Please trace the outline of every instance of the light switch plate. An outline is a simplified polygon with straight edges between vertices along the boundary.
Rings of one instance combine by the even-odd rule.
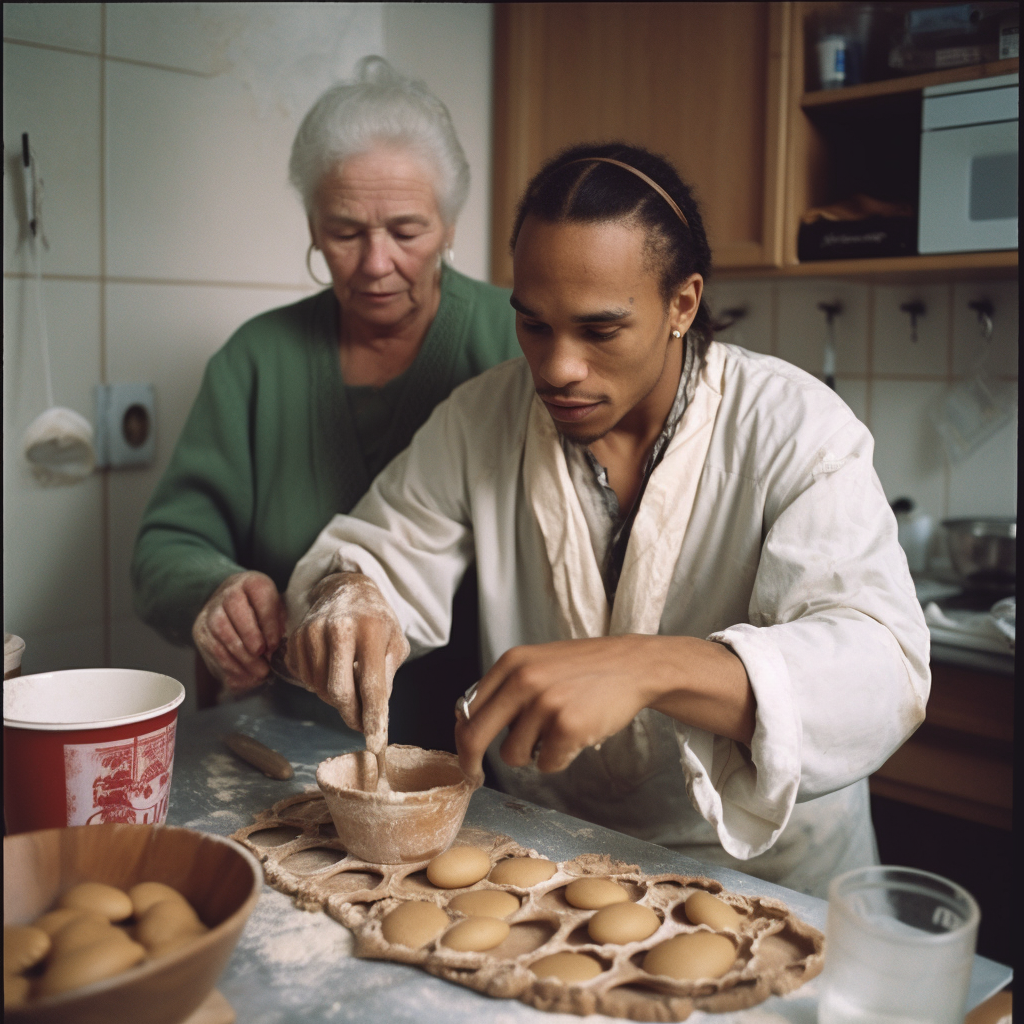
[[[96,421],[95,443],[98,468],[118,468],[150,465],[155,457],[155,396],[152,384],[136,383],[97,385],[95,389]]]

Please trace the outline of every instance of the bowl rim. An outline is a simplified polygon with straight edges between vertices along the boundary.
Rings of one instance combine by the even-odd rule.
[[[184,685],[178,680],[165,674],[148,670],[117,668],[93,668],[57,670],[23,675],[5,682],[5,712],[3,721],[4,727],[30,731],[55,732],[77,732],[104,729],[128,725],[153,719],[176,709],[184,700],[186,693]],[[178,688],[172,697],[157,707],[141,712],[133,712],[112,718],[77,723],[71,722],[34,721],[29,719],[9,718],[6,713],[7,707],[7,695],[35,680],[45,680],[49,683],[59,683],[63,677],[78,675],[87,678],[112,674],[120,676],[148,676],[171,682]]]
[[[983,537],[987,539],[1000,540],[1015,539],[1016,521],[1016,516],[976,516],[972,517],[960,517],[948,518],[941,521],[941,526],[951,533],[969,533],[974,536]],[[976,529],[983,530],[987,527],[996,527],[998,532],[988,533],[975,533]],[[1005,528],[1005,532],[999,531],[998,528]]]
[[[423,750],[427,753],[437,755],[446,760],[451,759],[463,778],[458,782],[435,786],[422,790],[388,790],[383,795],[374,790],[362,790],[350,788],[341,788],[321,783],[320,774],[321,767],[343,759],[352,759],[364,756],[374,757],[372,753],[366,749],[344,753],[324,760],[317,766],[316,779],[317,785],[324,797],[364,802],[405,804],[410,803],[427,803],[453,795],[474,791],[481,785],[463,771],[457,755],[447,751],[428,750],[405,744],[390,744],[389,749],[393,747],[414,750]]]
[[[252,912],[262,892],[264,880],[263,868],[255,856],[245,846],[229,837],[181,826],[158,824],[133,825],[129,823],[119,823],[125,827],[189,833],[211,839],[239,853],[253,873],[253,886],[245,900],[229,917],[190,944],[154,960],[146,960],[115,975],[60,994],[34,999],[29,1003],[5,1010],[4,1015],[16,1020],[20,1010],[53,1009],[115,988],[127,981],[135,982],[156,975],[176,963],[217,942],[224,932],[233,927],[241,914],[243,925]],[[68,829],[45,829],[3,837],[5,841],[50,832],[62,832]],[[92,828],[96,826],[82,825],[67,828]]]

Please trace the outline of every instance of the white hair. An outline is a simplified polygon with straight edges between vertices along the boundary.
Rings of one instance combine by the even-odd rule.
[[[443,223],[453,225],[467,198],[470,178],[469,166],[446,107],[422,82],[400,75],[386,60],[376,55],[361,58],[353,80],[330,87],[307,112],[294,139],[289,166],[289,178],[301,197],[307,212],[312,214],[315,191],[324,175],[339,163],[381,144],[399,146],[425,158],[437,171],[435,193]]]

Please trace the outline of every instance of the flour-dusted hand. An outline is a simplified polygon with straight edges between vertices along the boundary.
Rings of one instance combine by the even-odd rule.
[[[326,577],[312,589],[310,610],[288,641],[286,667],[301,684],[338,710],[347,726],[366,733],[368,747],[373,748],[373,741],[383,742],[387,728],[387,707],[395,673],[411,650],[394,612],[372,580],[358,573],[336,573]]]
[[[284,602],[271,577],[259,572],[246,571],[234,574],[223,581],[203,607],[193,624],[192,635],[195,646],[212,674],[231,692],[238,694],[254,688],[266,679],[270,671],[269,659],[286,633],[286,611]]]

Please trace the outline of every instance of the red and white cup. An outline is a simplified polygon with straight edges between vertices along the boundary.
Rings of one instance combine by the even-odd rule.
[[[165,675],[141,670],[100,668],[41,673],[4,680],[4,816],[7,834],[66,826],[106,823],[163,823],[166,818],[170,792],[177,710],[186,693],[181,683]]]

